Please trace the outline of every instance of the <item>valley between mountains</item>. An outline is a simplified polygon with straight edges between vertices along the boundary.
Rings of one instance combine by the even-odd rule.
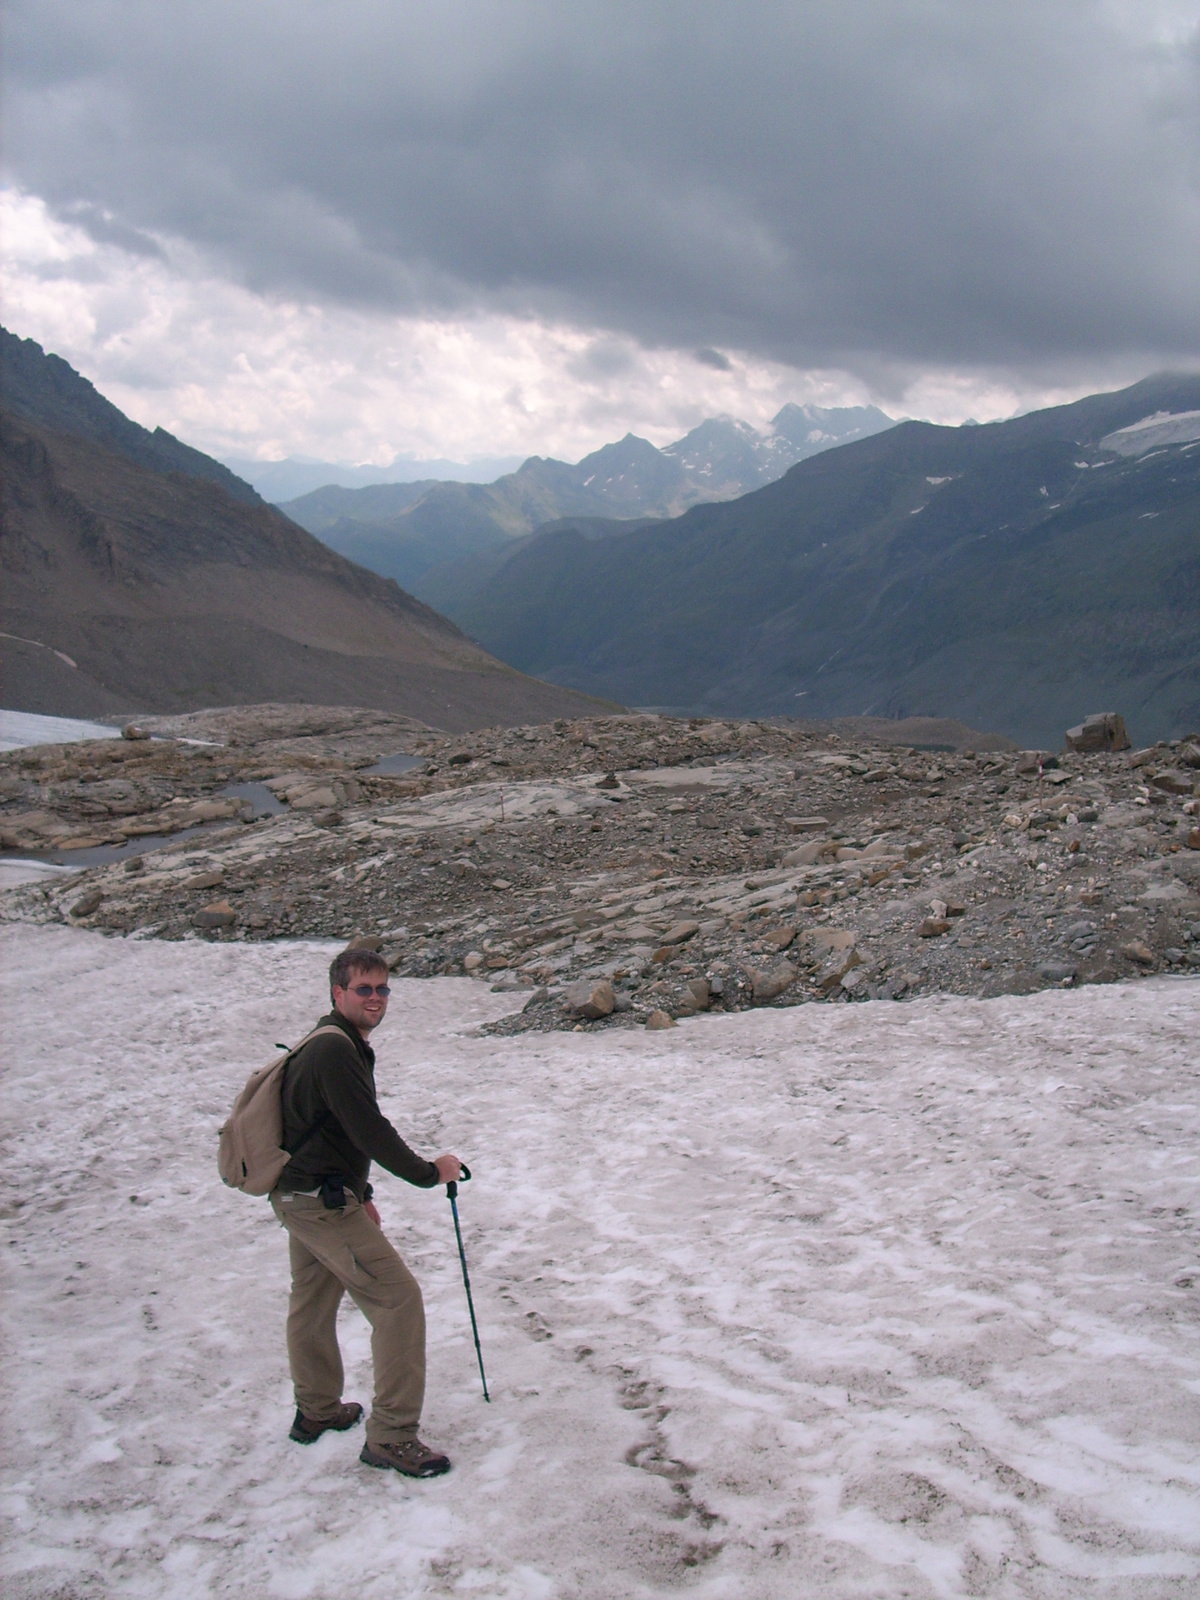
[[[679,462],[630,437],[571,467],[535,460],[493,485],[390,486],[322,490],[284,508],[319,537],[382,574],[394,576],[492,653],[529,674],[618,702],[690,715],[799,717],[949,715],[977,727],[998,728],[1025,745],[1051,745],[1087,706],[1119,708],[1142,741],[1180,736],[1200,722],[1200,377],[1163,374],[1117,392],[983,426],[945,427],[844,414],[861,436],[839,440],[830,431],[789,469],[740,462],[735,425],[715,419],[673,449],[706,464],[688,492],[703,503],[665,506]],[[396,496],[414,502],[395,515]]]
[[[421,480],[349,488],[334,482],[280,503],[280,510],[342,554],[414,591],[453,581],[457,563],[499,554],[513,541],[563,517],[619,518],[627,528],[636,520],[675,516],[694,504],[734,499],[777,479],[800,460],[892,427],[894,421],[874,406],[827,408],[790,404],[783,407],[763,432],[733,417],[711,417],[662,450],[631,433],[571,463],[534,456],[490,484]]]
[[[1200,378],[1163,376],[1123,391],[985,426],[946,428],[911,421],[805,460],[776,482],[729,502],[696,506],[675,519],[637,525],[560,520],[474,573],[464,562],[417,591],[492,651],[527,672],[630,704],[705,716],[943,715],[1002,731],[1026,746],[1052,746],[1087,708],[1118,708],[1141,741],[1182,736],[1200,723]]]

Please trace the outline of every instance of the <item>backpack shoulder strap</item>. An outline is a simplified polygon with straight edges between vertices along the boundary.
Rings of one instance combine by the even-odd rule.
[[[344,1030],[335,1024],[322,1024],[313,1030],[296,1046],[288,1052],[289,1056],[293,1056],[308,1043],[312,1040],[322,1035],[337,1035],[345,1039],[347,1043],[352,1045],[353,1041],[349,1039]]]
[[[340,1027],[332,1024],[324,1024],[315,1029],[287,1054],[284,1070],[286,1076],[286,1067],[294,1056],[310,1041],[322,1035],[336,1034],[345,1039],[348,1044],[352,1044]],[[332,1113],[326,1108],[318,1116],[293,1147],[288,1151],[289,1159],[294,1158],[309,1142],[331,1117]]]

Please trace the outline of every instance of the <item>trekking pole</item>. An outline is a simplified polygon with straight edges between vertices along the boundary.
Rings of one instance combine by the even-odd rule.
[[[490,1402],[470,1284],[456,1202],[458,1186],[456,1181],[447,1182],[447,1195],[451,1206],[459,1256],[473,1334],[485,1402]],[[471,1177],[470,1169],[460,1162],[460,1181],[468,1181]]]

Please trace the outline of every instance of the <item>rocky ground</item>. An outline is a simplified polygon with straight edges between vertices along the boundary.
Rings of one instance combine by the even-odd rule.
[[[626,715],[448,737],[405,718],[330,708],[259,707],[157,720],[155,736],[23,749],[0,757],[0,842],[9,856],[82,850],[113,856],[76,873],[20,886],[0,896],[0,917],[77,925],[145,938],[233,941],[315,936],[372,941],[406,977],[468,972],[525,1000],[497,1029],[666,1025],[685,1012],[940,993],[988,996],[1200,968],[1200,737],[1121,754],[1036,753],[992,748],[925,750],[885,743],[887,725],[772,724]],[[378,771],[379,758],[405,752],[411,771]]]

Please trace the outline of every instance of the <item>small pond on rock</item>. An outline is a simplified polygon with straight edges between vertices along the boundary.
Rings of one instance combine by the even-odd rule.
[[[120,844],[102,845],[77,850],[3,851],[2,858],[7,861],[37,863],[82,869],[180,844],[229,827],[236,819],[220,819],[169,833],[133,837]],[[220,797],[239,799],[243,802],[243,820],[255,820],[285,812],[288,808],[265,784],[257,782],[234,782],[219,790]]]
[[[402,753],[383,756],[374,766],[362,770],[363,775],[395,775],[423,768],[427,765],[427,759]]]
[[[239,798],[246,802],[245,809],[254,817],[276,815],[285,812],[287,807],[263,782],[231,782],[219,791],[221,798]]]

